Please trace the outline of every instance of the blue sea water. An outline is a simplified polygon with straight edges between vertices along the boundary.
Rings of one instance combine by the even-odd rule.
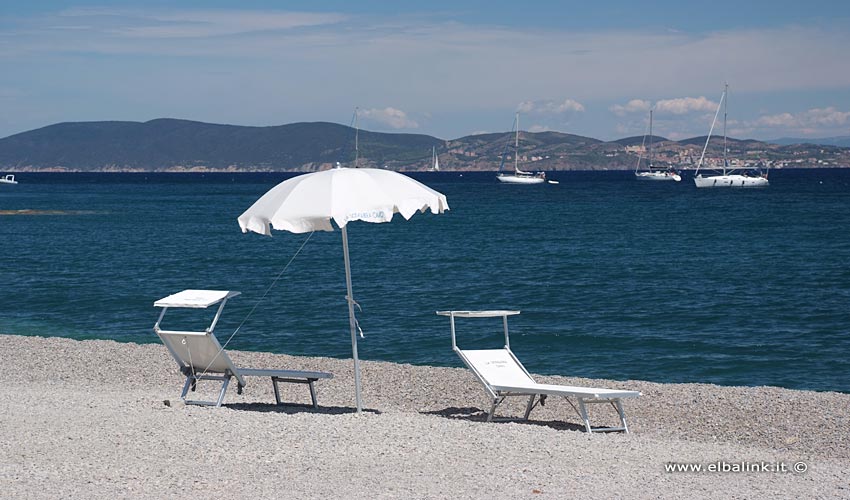
[[[447,195],[452,210],[442,215],[422,214],[384,224],[353,223],[349,230],[355,299],[363,307],[358,317],[366,336],[359,344],[361,358],[419,364],[460,366],[450,344],[448,319],[433,313],[448,309],[519,309],[523,314],[511,318],[511,347],[533,373],[670,382],[703,382],[730,385],[773,385],[791,388],[850,392],[850,170],[772,171],[770,188],[755,190],[696,190],[689,176],[681,183],[636,182],[630,172],[552,173],[560,185],[516,186],[498,184],[492,173],[427,173],[413,176]],[[21,174],[18,186],[0,186],[0,211],[31,209],[49,213],[0,215],[0,333],[157,343],[151,328],[159,315],[153,301],[186,288],[239,290],[242,295],[229,301],[216,332],[223,343],[239,327],[227,348],[316,356],[351,357],[340,231],[301,236],[276,231],[272,237],[241,233],[235,218],[286,174]],[[459,344],[468,347],[500,346],[500,320],[462,319],[458,321]],[[208,317],[177,317],[182,326],[204,328]]]

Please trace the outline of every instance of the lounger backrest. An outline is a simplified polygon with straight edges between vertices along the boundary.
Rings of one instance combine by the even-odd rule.
[[[227,354],[221,347],[216,337],[212,333],[202,334],[188,334],[177,332],[158,331],[158,335],[181,366],[186,366],[192,368],[197,372],[218,373],[224,373],[228,371],[233,375],[239,377],[238,371]]]
[[[461,350],[462,355],[472,367],[484,380],[488,384],[492,386],[502,386],[513,387],[534,384],[533,380],[516,361],[507,349],[493,349],[491,350]]]

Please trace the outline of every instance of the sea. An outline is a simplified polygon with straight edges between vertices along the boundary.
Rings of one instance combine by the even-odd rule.
[[[521,314],[509,317],[510,346],[531,373],[623,380],[763,386],[850,393],[850,169],[772,170],[769,188],[697,190],[688,173],[681,183],[636,181],[631,172],[550,172],[558,184],[524,186],[499,184],[491,172],[442,172],[409,174],[447,196],[450,210],[440,215],[425,213],[383,224],[350,223],[349,234],[353,286],[362,336],[358,345],[361,359],[439,366],[463,366],[452,350],[449,319],[434,312],[448,310],[519,310]],[[352,357],[340,232],[243,234],[235,219],[265,192],[293,174],[249,173],[18,173],[18,185],[0,185],[0,333],[158,344],[153,328],[160,315],[154,301],[185,289],[235,290],[242,293],[228,301],[215,328],[216,337],[230,349],[342,358]],[[456,327],[460,348],[498,348],[504,344],[501,318],[459,318]],[[167,311],[164,328],[202,330],[209,326],[216,308]]]

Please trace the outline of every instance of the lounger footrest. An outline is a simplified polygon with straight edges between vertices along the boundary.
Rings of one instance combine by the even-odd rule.
[[[241,369],[240,373],[245,376],[270,377],[272,381],[276,402],[279,405],[283,404],[280,397],[279,382],[302,384],[308,384],[313,408],[318,408],[317,398],[314,383],[319,379],[332,378],[333,374],[325,372],[286,370],[262,369]]]
[[[269,369],[239,368],[239,372],[243,375],[248,376],[270,377],[303,379],[307,379],[311,378],[316,379],[332,378],[334,376],[330,373],[324,372],[311,371],[289,370]]]

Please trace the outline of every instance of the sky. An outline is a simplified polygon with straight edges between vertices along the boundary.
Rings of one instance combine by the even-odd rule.
[[[356,108],[362,130],[426,134],[448,140],[479,133],[510,131],[517,111],[521,130],[565,132],[607,140],[646,134],[649,110],[653,109],[653,134],[676,140],[707,134],[727,82],[729,86],[727,127],[730,137],[767,140],[783,137],[814,138],[850,135],[850,2],[843,0],[776,1],[551,1],[521,2],[445,0],[395,1],[107,1],[4,0],[0,5],[0,138],[61,122],[176,118],[223,124],[268,126],[307,121],[326,121],[350,125]]]

